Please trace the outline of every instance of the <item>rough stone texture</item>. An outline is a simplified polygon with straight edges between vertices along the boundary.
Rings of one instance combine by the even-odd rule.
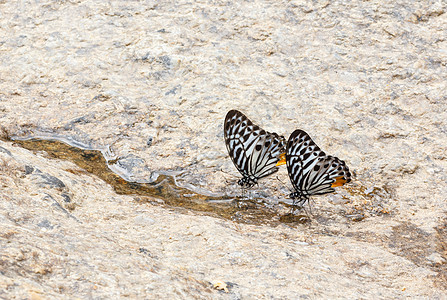
[[[35,298],[79,297],[84,298],[156,297],[171,298],[366,298],[443,297],[447,283],[446,175],[447,109],[447,3],[441,1],[252,1],[50,1],[44,2],[0,1],[0,126],[12,136],[61,137],[99,149],[108,149],[135,180],[149,180],[155,171],[176,174],[178,184],[216,194],[238,195],[241,191],[235,183],[239,175],[227,155],[223,141],[222,122],[227,110],[239,109],[259,126],[286,136],[298,127],[308,132],[322,149],[345,160],[355,175],[353,183],[328,196],[316,197],[312,204],[312,224],[285,224],[275,227],[241,224],[188,211],[149,204],[135,197],[116,195],[112,188],[73,165],[21,149],[8,142],[0,143],[0,297]],[[254,191],[258,197],[274,202],[285,200],[290,184],[284,167],[275,178],[265,179]],[[213,289],[210,282],[227,281],[229,293]]]

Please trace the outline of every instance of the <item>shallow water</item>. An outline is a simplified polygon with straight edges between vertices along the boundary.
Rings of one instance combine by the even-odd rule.
[[[329,211],[319,208],[315,213],[312,211],[313,201],[302,210],[291,213],[290,205],[282,203],[272,205],[267,199],[255,198],[248,200],[243,200],[239,197],[214,197],[201,194],[186,188],[180,187],[176,184],[175,176],[165,175],[159,175],[152,183],[139,183],[126,180],[111,170],[111,166],[117,163],[117,159],[106,159],[105,155],[100,150],[83,149],[58,140],[42,139],[13,140],[16,145],[32,151],[45,151],[49,157],[73,162],[82,169],[64,169],[73,174],[81,174],[85,172],[97,176],[112,186],[117,194],[128,195],[134,195],[136,201],[144,201],[174,209],[184,209],[203,214],[248,224],[276,226],[282,224],[292,227],[298,227],[307,224],[306,229],[318,235],[349,237],[363,242],[380,245],[392,253],[404,257],[420,267],[428,267],[435,272],[434,283],[441,288],[445,287],[446,264],[441,259],[434,263],[426,258],[433,256],[432,252],[445,253],[445,243],[446,237],[445,224],[436,228],[436,234],[431,234],[410,223],[403,223],[397,226],[393,226],[388,235],[378,234],[367,230],[360,233],[350,229],[351,225],[365,220],[371,215],[385,215],[392,219],[395,212],[386,210],[383,204],[392,197],[393,192],[388,190],[375,188],[366,190],[364,186],[357,184],[350,185],[345,188],[351,198],[359,198],[369,200],[363,205],[353,205],[352,201],[340,205],[346,210]],[[342,200],[350,201],[343,196]],[[351,209],[346,208],[351,205]]]
[[[287,223],[307,223],[310,219],[306,215],[298,213],[279,215],[278,209],[285,207],[281,204],[273,206],[263,199],[259,198],[243,199],[239,197],[214,197],[203,195],[176,185],[174,176],[159,175],[155,181],[150,183],[129,182],[113,172],[110,168],[117,160],[111,160],[107,161],[101,151],[84,149],[57,140],[32,138],[24,140],[13,140],[16,144],[26,149],[34,151],[44,151],[52,158],[67,160],[72,162],[87,172],[97,176],[112,186],[117,194],[134,195],[142,201],[154,202],[151,198],[156,198],[163,201],[164,205],[192,210],[213,215],[240,222],[255,224],[276,224],[280,222]],[[79,172],[75,170],[67,170],[73,173]]]
[[[18,146],[33,151],[44,151],[52,158],[67,160],[72,162],[87,172],[100,178],[112,186],[117,194],[135,195],[137,201],[147,201],[157,205],[161,202],[168,207],[185,209],[238,222],[258,225],[263,224],[275,226],[281,223],[291,226],[297,226],[314,222],[318,224],[316,230],[322,234],[337,236],[342,235],[352,237],[360,241],[382,244],[385,248],[394,253],[410,260],[418,266],[429,266],[436,274],[436,283],[441,287],[445,286],[446,263],[428,264],[426,258],[435,249],[442,253],[446,251],[445,241],[446,237],[445,224],[436,228],[437,234],[433,235],[425,232],[411,224],[404,224],[393,227],[391,236],[377,235],[371,232],[365,232],[361,234],[349,231],[344,233],[340,231],[322,227],[318,228],[318,225],[327,225],[333,223],[334,213],[324,212],[315,215],[304,210],[291,212],[290,205],[282,203],[273,205],[265,199],[255,198],[248,200],[237,197],[214,197],[203,195],[188,189],[176,185],[174,176],[166,175],[159,175],[155,181],[150,183],[142,183],[127,181],[112,171],[109,166],[114,164],[117,160],[106,160],[102,152],[98,150],[90,150],[70,145],[62,141],[34,138],[25,140],[13,140]],[[392,191],[374,189],[365,191],[364,186],[356,186],[348,188],[350,196],[371,200],[366,205],[354,207],[355,211],[346,211],[343,215],[347,223],[356,223],[365,220],[367,214],[386,215],[392,217],[393,213],[385,209],[381,202],[392,196]],[[68,171],[75,174],[83,171],[69,169]]]

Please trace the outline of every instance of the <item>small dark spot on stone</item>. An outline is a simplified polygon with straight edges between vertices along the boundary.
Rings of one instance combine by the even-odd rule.
[[[172,64],[171,60],[169,56],[162,56],[158,58],[160,59],[160,60],[164,65],[166,67],[170,67]]]
[[[151,135],[149,138],[148,136],[147,142],[147,146],[149,146],[149,148],[152,144],[153,142],[153,138]]]
[[[177,92],[181,89],[181,85],[178,85],[176,86],[164,94],[166,95],[170,95],[170,94],[174,95],[178,93]]]
[[[138,251],[140,253],[145,254],[149,256],[152,256],[148,250],[146,248],[140,247]]]
[[[34,167],[27,165],[25,165],[25,175],[29,175],[30,174],[34,171]]]
[[[71,199],[69,195],[64,193],[62,194],[61,195],[64,200],[64,202],[69,203],[71,202]]]
[[[152,60],[155,58],[151,57],[150,52],[147,52],[146,54],[141,57],[142,62],[143,61]]]
[[[37,224],[37,226],[42,228],[53,229],[54,227],[49,221],[45,219],[45,220],[42,221]]]

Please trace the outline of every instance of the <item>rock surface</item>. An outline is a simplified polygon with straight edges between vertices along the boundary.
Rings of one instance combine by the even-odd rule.
[[[26,150],[9,141],[0,141],[0,298],[173,298],[238,299],[268,298],[283,299],[312,298],[444,298],[447,282],[447,152],[447,64],[447,4],[443,1],[192,1],[93,1],[0,2],[0,125],[4,136],[59,138],[100,150],[116,159],[127,178],[138,182],[150,181],[159,174],[174,174],[178,185],[210,195],[239,195],[238,174],[227,154],[223,139],[223,118],[229,109],[239,109],[264,129],[288,136],[296,127],[307,131],[323,150],[346,161],[355,176],[353,182],[330,195],[315,197],[311,204],[310,223],[250,224],[232,221],[209,214],[158,204],[159,198],[148,201],[137,196],[117,194],[110,185],[67,161],[55,159],[44,152]],[[252,193],[272,205],[287,202],[290,184],[284,167],[276,175],[261,181]]]

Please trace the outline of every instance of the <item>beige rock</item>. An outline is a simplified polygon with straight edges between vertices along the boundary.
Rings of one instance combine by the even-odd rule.
[[[121,176],[138,182],[153,181],[163,174],[174,175],[177,184],[207,196],[221,196],[228,200],[242,193],[235,182],[240,176],[227,155],[223,139],[223,118],[229,109],[239,109],[260,127],[287,136],[297,127],[307,131],[323,150],[346,161],[354,175],[353,182],[332,194],[312,199],[309,216],[287,222],[285,202],[291,186],[285,168],[259,183],[251,195],[262,203],[252,210],[253,224],[241,217],[243,208],[233,215],[235,221],[187,209],[163,205],[170,199],[117,194],[110,185],[67,161],[55,159],[44,152],[31,152],[8,142],[0,142],[0,298],[163,298],[243,299],[262,298],[442,298],[446,287],[445,250],[446,172],[447,92],[445,30],[447,23],[445,1],[294,1],[208,2],[174,1],[80,1],[30,2],[0,1],[0,136],[59,138],[80,147],[103,150]],[[273,213],[268,217],[262,214],[263,209]]]

